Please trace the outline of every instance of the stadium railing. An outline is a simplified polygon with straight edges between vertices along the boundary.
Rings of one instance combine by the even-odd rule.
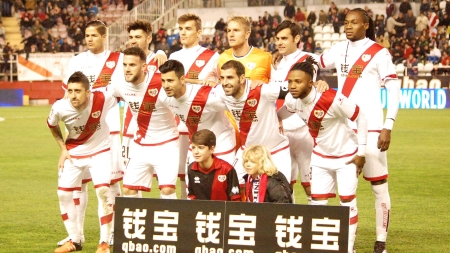
[[[5,59],[5,54],[3,53],[1,54],[0,55],[0,81],[3,81],[5,78],[11,82],[13,82],[13,78],[17,76],[17,62],[18,56],[17,58],[17,53],[12,54],[11,53],[9,58],[6,62]]]

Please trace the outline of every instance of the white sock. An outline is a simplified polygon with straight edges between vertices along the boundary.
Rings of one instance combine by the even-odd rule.
[[[64,225],[66,229],[70,239],[74,242],[80,242],[80,236],[77,224],[77,212],[74,204],[73,197],[73,192],[67,191],[58,190],[57,192],[59,200],[60,206],[61,215],[63,220]]]
[[[115,184],[110,185],[110,190],[109,188],[110,194],[110,198],[109,202],[112,204],[113,210],[114,211],[115,209],[115,198],[118,197],[122,196],[121,190],[120,187],[120,182],[116,182]],[[113,213],[113,217],[111,223],[111,233],[115,232],[114,231],[114,212]]]
[[[160,193],[160,198],[163,199],[177,199],[176,193],[173,193],[168,195],[164,195]]]
[[[356,198],[349,202],[340,202],[341,206],[346,206],[350,207],[349,218],[350,218],[349,227],[349,233],[348,252],[353,252],[354,245],[356,237],[356,233],[358,220],[358,214]]]
[[[141,198],[142,198],[142,191],[139,190],[136,197]]]
[[[111,224],[111,223],[113,216],[113,211],[112,204],[108,202],[108,199],[110,199],[110,192],[109,187],[104,186],[100,186],[102,187],[96,188],[96,190],[98,201],[98,214],[100,226],[100,239],[99,243],[106,242],[108,243],[110,238]]]
[[[291,195],[292,201],[293,204],[295,204],[295,192],[294,189]],[[292,188],[293,190],[293,186],[292,184]]]
[[[312,205],[312,197],[307,195],[308,205]]]
[[[181,199],[187,199],[187,190],[186,181],[184,180],[180,180],[180,191]]]
[[[386,242],[390,217],[391,204],[390,197],[388,189],[388,182],[378,185],[372,185],[372,190],[375,196],[375,201],[376,223],[376,233],[377,241]]]
[[[73,192],[73,196],[77,213],[77,223],[80,236],[84,236],[84,228],[85,214],[87,206],[88,200],[88,196],[87,183],[81,185],[81,191],[75,191]]]
[[[312,199],[311,204],[312,205],[327,205],[328,203],[328,199],[324,200],[316,200]]]

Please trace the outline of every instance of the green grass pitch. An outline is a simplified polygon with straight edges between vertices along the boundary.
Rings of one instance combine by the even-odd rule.
[[[391,220],[387,245],[390,253],[423,252],[450,252],[450,216],[448,200],[450,193],[450,130],[450,110],[400,110],[392,135],[391,146],[388,153],[390,178],[389,182],[392,204]],[[59,155],[59,149],[46,125],[46,120],[50,107],[26,107],[0,108],[0,180],[2,189],[0,195],[0,253],[37,252],[53,252],[57,242],[67,235],[61,220],[56,192],[57,186],[57,162]],[[359,219],[356,247],[358,253],[372,252],[375,239],[373,196],[369,185],[361,176],[357,195],[358,199]],[[82,252],[94,252],[97,246],[99,233],[97,214],[97,201],[91,184],[89,188],[89,200],[85,228],[86,242]],[[297,203],[307,203],[298,183],[295,188]],[[160,195],[153,186],[153,192],[144,196],[156,197]],[[329,204],[338,204],[337,200],[332,200]]]

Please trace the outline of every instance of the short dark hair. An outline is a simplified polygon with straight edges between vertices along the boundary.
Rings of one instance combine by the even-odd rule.
[[[192,13],[186,13],[178,18],[177,22],[179,23],[177,24],[183,24],[187,22],[188,21],[194,21],[195,23],[196,30],[198,31],[202,29],[202,22],[201,18],[197,15]]]
[[[207,129],[203,129],[198,131],[192,135],[192,143],[198,145],[202,145],[207,146],[210,148],[212,148],[214,146],[216,146],[216,138],[215,134],[211,131]]]
[[[284,20],[284,21],[280,23],[275,32],[275,36],[280,32],[285,29],[289,29],[291,34],[294,39],[297,35],[301,36],[302,29],[301,28],[297,23],[287,20]],[[298,41],[297,46],[299,45],[300,41],[299,39],[299,43]]]
[[[183,77],[185,72],[184,67],[182,63],[176,60],[169,60],[159,67],[160,72],[163,74],[173,71],[174,71],[177,77],[179,78]]]
[[[88,78],[80,71],[76,71],[70,76],[67,82],[67,85],[71,83],[81,83],[83,88],[85,88],[85,90],[89,90],[90,88],[90,84]]]
[[[152,35],[152,27],[151,23],[145,20],[136,20],[136,21],[129,23],[127,27],[127,31],[128,33],[132,30],[142,30],[149,35]]]
[[[85,32],[88,27],[94,27],[100,34],[101,35],[105,35],[107,31],[107,29],[106,24],[99,20],[94,20],[89,22],[88,22],[85,27]]]
[[[307,74],[313,79],[316,70],[314,67],[315,64],[319,69],[319,64],[315,61],[313,57],[309,56],[304,62],[300,62],[293,65],[290,71],[299,70],[304,72]]]
[[[245,75],[245,69],[244,65],[240,62],[235,60],[228,60],[221,68],[222,70],[235,69],[237,76],[240,77],[241,75]]]
[[[141,59],[139,60],[146,62],[146,55],[144,51],[141,48],[137,47],[132,47],[125,49],[123,52],[124,55],[132,55],[137,56]]]

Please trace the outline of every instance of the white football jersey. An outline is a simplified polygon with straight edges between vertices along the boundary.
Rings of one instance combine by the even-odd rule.
[[[110,131],[106,123],[105,119],[110,109],[117,105],[117,99],[106,92],[97,91],[90,94],[89,105],[84,110],[80,111],[76,110],[72,105],[69,99],[63,99],[56,101],[53,105],[47,120],[47,123],[50,128],[56,127],[61,120],[64,123],[68,132],[66,142],[70,140],[76,140],[82,133],[85,128],[95,132],[88,139],[80,140],[75,142],[74,147],[69,150],[69,155],[76,157],[90,156],[110,148]],[[103,94],[105,99],[102,107],[94,108],[93,110],[94,98],[98,96],[94,93]],[[100,116],[100,121],[96,124],[86,125],[87,121],[91,116],[96,119]]]
[[[392,62],[391,56],[388,50],[384,48],[379,51],[375,54],[364,54],[367,48],[373,45],[375,42],[367,38],[354,42],[348,40],[337,43],[331,48],[329,52],[325,53],[320,56],[321,68],[336,68],[338,80],[338,91],[342,93],[344,83],[348,75],[357,76],[358,79],[349,96],[349,99],[356,103],[367,117],[368,125],[368,130],[381,130],[383,127],[383,111],[380,96],[380,89],[386,79],[397,79],[395,67]],[[353,66],[359,58],[368,63],[365,68],[361,65]]]

